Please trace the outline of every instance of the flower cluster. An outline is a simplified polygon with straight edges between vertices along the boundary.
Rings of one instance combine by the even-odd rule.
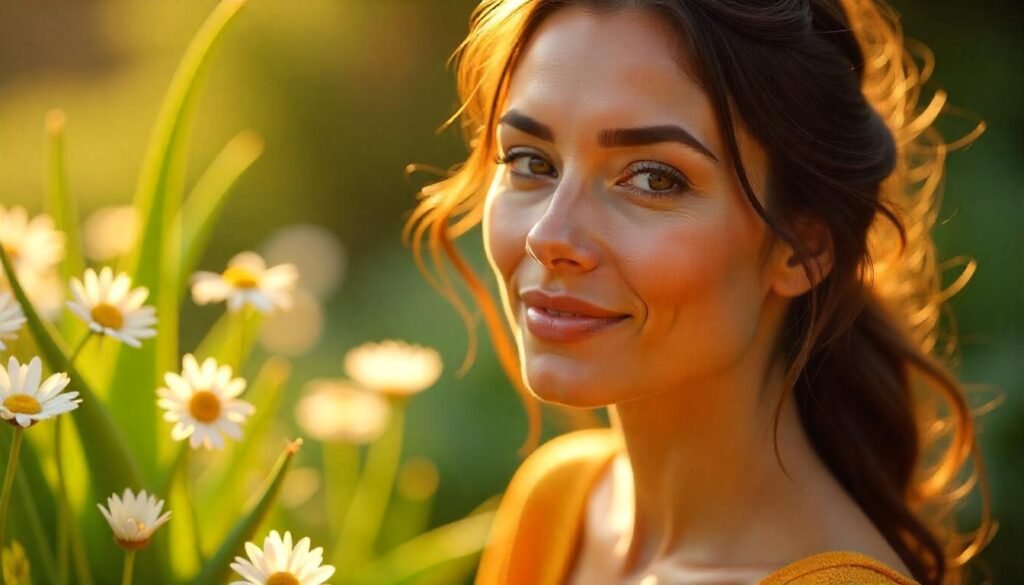
[[[435,350],[395,339],[357,346],[345,355],[342,366],[348,379],[320,379],[309,382],[296,410],[299,425],[311,436],[325,442],[357,444],[377,441],[391,422],[393,407],[434,384],[441,374],[441,359]],[[237,366],[221,362],[215,357],[186,353],[182,358],[180,372],[164,372],[164,385],[155,390],[155,405],[162,410],[173,441],[185,442],[182,449],[224,449],[227,438],[240,442],[245,424],[256,412],[255,404],[241,398],[249,383],[234,374]],[[133,286],[131,276],[108,267],[86,268],[81,278],[69,278],[67,308],[86,325],[87,332],[68,361],[72,365],[91,337],[109,337],[136,349],[158,334],[156,308],[145,304],[150,295],[147,287]],[[228,312],[237,313],[247,307],[266,314],[292,309],[298,273],[294,264],[285,263],[270,267],[257,253],[244,252],[232,258],[223,273],[197,272],[191,278],[193,299],[198,305],[225,301]],[[24,365],[11,355],[6,368],[0,370],[0,417],[20,431],[75,409],[83,402],[78,391],[66,391],[73,381],[67,373],[57,372],[44,379],[42,359],[34,357]],[[230,566],[242,579],[233,585],[321,585],[336,572],[333,566],[324,564],[323,548],[312,548],[308,537],[293,542],[292,533],[271,531],[260,546],[245,542],[246,558],[237,556]],[[20,281],[50,272],[63,256],[63,235],[53,229],[53,220],[43,216],[29,220],[23,208],[0,209],[0,242]],[[152,493],[127,487],[96,506],[109,525],[117,545],[125,550],[125,582],[130,581],[135,551],[148,546],[156,531],[172,517],[163,500]],[[12,293],[0,290],[0,351],[31,320]],[[10,493],[0,495],[0,529],[4,521]],[[24,288],[31,304],[36,305],[38,291]],[[8,474],[14,474],[17,453],[8,463]]]
[[[0,372],[0,418],[13,427],[0,495],[0,584],[28,584],[30,559],[53,559],[44,572],[60,582],[112,581],[107,554],[83,555],[89,535],[76,528],[78,501],[70,494],[111,493],[97,508],[123,552],[122,585],[132,583],[136,551],[146,548],[172,516],[164,501],[186,508],[184,531],[191,530],[195,547],[168,546],[175,569],[207,563],[195,576],[203,582],[225,582],[230,569],[241,577],[234,585],[322,585],[336,573],[308,537],[293,539],[291,532],[271,530],[260,545],[248,541],[278,495],[287,506],[291,478],[316,469],[308,467],[287,475],[302,438],[289,442],[248,513],[241,506],[249,486],[237,477],[254,458],[244,442],[278,431],[274,424],[252,425],[256,412],[280,400],[290,367],[279,355],[301,355],[316,343],[323,328],[324,299],[339,283],[344,259],[337,239],[324,228],[296,225],[266,243],[263,256],[249,250],[236,254],[220,272],[194,270],[206,235],[182,230],[182,238],[167,232],[170,226],[208,226],[200,215],[222,202],[218,186],[195,190],[187,206],[159,198],[162,190],[181,185],[185,177],[172,161],[185,155],[181,141],[165,141],[158,135],[150,145],[134,204],[96,210],[79,226],[75,207],[64,188],[61,149],[65,116],[55,109],[47,114],[46,129],[51,165],[53,215],[31,214],[22,206],[0,208],[0,351],[11,354]],[[346,380],[314,380],[299,403],[300,426],[324,442],[367,443],[377,453],[345,477],[359,484],[347,511],[333,501],[332,509],[353,513],[336,542],[335,556],[346,559],[345,570],[355,566],[344,549],[352,542],[374,544],[388,502],[377,497],[384,482],[431,484],[431,466],[420,464],[419,481],[412,472],[395,473],[401,441],[401,414],[406,399],[434,384],[441,373],[440,358],[435,350],[390,340],[357,348],[345,357]],[[59,540],[4,542],[10,505],[23,444],[30,455],[51,447],[44,486],[54,483],[52,503]],[[179,284],[188,281],[196,306],[224,302],[226,310],[199,345],[178,350]],[[249,532],[229,530],[216,555],[209,555],[200,541],[221,522],[205,526],[196,521],[209,511],[228,517],[237,507]],[[261,147],[249,132],[228,145],[228,165],[251,162]],[[272,355],[251,385],[241,375],[256,339]],[[27,497],[22,489],[14,500],[15,517],[51,519],[31,508],[40,504],[35,484]],[[214,39],[243,3],[225,0],[205,28]],[[196,76],[188,66],[181,68],[166,103],[192,95]],[[156,127],[189,129],[180,108],[164,107]],[[66,473],[67,447],[85,452],[86,473]],[[168,553],[147,557],[149,574],[170,575]],[[192,46],[195,62],[206,62],[202,40]],[[62,415],[75,416],[73,435],[61,435],[68,422]],[[37,464],[32,462],[28,481],[38,480]],[[19,337],[23,328],[31,332],[32,341]],[[300,267],[309,279],[298,286]],[[242,546],[247,554],[227,560]],[[152,412],[160,412],[164,424],[153,420]],[[213,487],[197,495],[195,487]]]
[[[174,275],[168,281],[189,281],[194,304],[225,303],[226,312],[200,345],[181,355],[180,371],[164,371],[171,358],[164,350],[176,343],[176,334],[157,328],[178,323],[176,291],[158,290],[144,277],[151,253],[171,257],[171,249],[157,250],[148,244],[177,241],[152,232],[157,224],[135,205],[97,210],[70,239],[47,213],[31,216],[24,207],[0,207],[0,351],[12,353],[0,371],[0,418],[14,428],[0,495],[0,583],[18,585],[29,582],[29,559],[39,552],[3,539],[25,432],[50,418],[52,434],[32,446],[55,446],[55,517],[64,536],[50,552],[58,565],[51,570],[64,581],[86,578],[91,570],[80,557],[83,535],[70,527],[72,521],[69,491],[60,449],[70,438],[61,434],[62,418],[87,401],[91,412],[75,421],[76,436],[89,456],[87,478],[107,490],[114,475],[129,483],[96,505],[124,556],[122,583],[131,584],[136,551],[147,547],[173,514],[147,483],[158,477],[163,490],[183,489],[162,496],[191,508],[197,560],[207,555],[198,544],[204,528],[194,521],[197,512],[191,484],[214,458],[230,456],[221,486],[236,497],[244,490],[230,485],[238,463],[247,461],[246,448],[230,448],[230,441],[242,442],[259,403],[285,386],[255,381],[262,394],[251,402],[243,398],[250,385],[241,375],[253,341],[251,329],[267,326],[260,341],[269,352],[295,356],[309,349],[321,334],[324,296],[338,285],[342,262],[341,247],[327,231],[309,226],[284,232],[264,248],[267,258],[249,250],[234,255],[221,272],[199,271]],[[374,544],[388,502],[376,497],[382,482],[395,483],[399,494],[413,493],[416,484],[421,502],[437,487],[436,470],[427,460],[400,465],[401,435],[402,410],[408,399],[438,382],[442,367],[439,353],[430,348],[391,339],[355,347],[343,357],[344,378],[309,381],[296,409],[299,426],[311,436],[342,450],[370,442],[366,465],[356,464],[349,478],[359,484],[334,554],[351,562],[345,547],[350,540]],[[232,585],[322,585],[337,572],[308,537],[293,539],[292,532],[271,530],[260,545],[246,541],[250,534],[230,533],[221,551],[244,546],[246,555],[213,570],[222,582],[229,568],[242,578]],[[133,465],[137,451],[104,425],[135,416],[139,400],[153,400],[178,451],[164,471]],[[321,484],[317,475],[297,500],[284,472],[302,439],[295,439],[284,452],[261,498],[271,498],[279,491],[285,504],[307,500]],[[113,457],[98,464],[86,441],[101,436]],[[118,402],[118,392],[136,392],[136,386],[162,377],[163,384]],[[60,133],[64,115],[54,110],[47,118],[47,132]],[[74,221],[74,208],[58,205],[60,222]],[[299,288],[299,266],[316,274]],[[137,361],[131,354],[149,340],[154,340]],[[32,333],[34,343],[18,339],[24,327]],[[100,338],[117,341],[110,354],[110,344],[89,343]],[[25,356],[31,346],[40,348],[40,356]],[[173,308],[158,319],[156,306]],[[93,384],[111,382],[104,394]],[[182,265],[202,256],[194,253]],[[34,505],[31,499],[14,505]]]

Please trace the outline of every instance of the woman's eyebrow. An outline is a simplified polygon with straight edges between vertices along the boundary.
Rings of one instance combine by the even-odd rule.
[[[661,125],[659,126],[615,129],[600,131],[598,139],[599,144],[604,147],[616,147],[635,146],[653,144],[664,142],[677,142],[690,147],[718,163],[718,158],[706,147],[691,134],[683,128],[675,125]]]
[[[526,133],[548,142],[554,142],[554,133],[549,127],[526,115],[516,110],[511,109],[499,120],[499,124],[508,125]]]
[[[601,130],[598,136],[598,143],[605,148],[637,146],[667,142],[676,142],[694,149],[717,163],[718,159],[708,148],[684,128],[674,125],[661,125],[657,126]],[[511,109],[499,119],[499,124],[511,126],[523,132],[549,142],[554,142],[554,134],[550,127],[514,109]]]

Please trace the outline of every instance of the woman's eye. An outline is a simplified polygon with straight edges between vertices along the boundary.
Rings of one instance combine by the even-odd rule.
[[[688,191],[690,187],[689,181],[679,172],[669,166],[652,163],[643,163],[629,168],[629,175],[619,184],[643,196],[665,196]]]
[[[673,180],[666,176],[655,172],[639,173],[632,178],[640,180],[635,183],[638,186],[647,190],[658,191],[670,190],[675,184]]]
[[[552,164],[542,157],[534,153],[526,152],[515,152],[513,151],[495,161],[499,164],[507,165],[513,175],[524,178],[535,178],[544,176],[553,177],[557,177],[557,172]]]

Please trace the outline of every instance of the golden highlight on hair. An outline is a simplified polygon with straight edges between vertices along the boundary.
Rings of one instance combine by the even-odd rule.
[[[867,235],[867,255],[858,276],[866,301],[855,332],[849,322],[833,319],[842,301],[828,296],[833,289],[811,290],[810,317],[793,353],[791,381],[800,381],[813,395],[815,383],[827,384],[828,376],[806,375],[817,353],[843,333],[849,342],[872,347],[872,351],[852,351],[851,356],[867,372],[876,372],[881,385],[900,389],[906,394],[908,433],[918,436],[907,448],[913,456],[913,477],[902,483],[903,470],[893,470],[893,479],[853,494],[915,573],[915,577],[929,584],[961,585],[965,566],[994,536],[996,524],[991,518],[989,489],[976,438],[975,415],[967,400],[966,389],[950,370],[957,365],[955,323],[946,301],[965,286],[977,267],[973,259],[958,257],[939,263],[931,235],[938,214],[946,153],[970,143],[984,131],[984,122],[953,143],[945,143],[934,124],[947,107],[945,93],[939,90],[922,104],[922,87],[932,73],[935,59],[924,45],[903,38],[897,15],[880,0],[811,0],[821,10],[842,9],[864,57],[860,89],[891,132],[897,146],[895,170],[880,184],[879,200],[885,212],[876,214]],[[444,126],[459,122],[470,151],[467,159],[441,180],[424,188],[402,234],[426,280],[453,305],[467,328],[469,345],[462,373],[474,362],[477,341],[476,318],[457,285],[464,285],[481,313],[501,365],[522,399],[528,415],[529,433],[521,454],[536,448],[540,435],[540,405],[523,384],[516,348],[497,302],[455,246],[454,241],[481,223],[485,197],[495,171],[495,124],[522,41],[538,23],[537,8],[544,0],[484,0],[471,15],[469,34],[453,55],[461,107]],[[980,523],[974,531],[958,532],[952,510],[976,488],[982,501]],[[834,445],[815,445],[833,469],[851,465],[850,461],[828,461],[829,455],[857,458],[856,452],[837,452]],[[950,286],[942,288],[943,272],[958,267],[961,272]],[[914,519],[889,520],[883,515],[910,510]],[[929,542],[940,543],[946,552],[937,560],[929,549]],[[898,397],[894,420],[902,420],[901,402]],[[811,433],[812,439],[828,441],[827,435]],[[886,496],[894,485],[906,492]]]
[[[991,517],[990,491],[976,435],[975,415],[966,399],[966,389],[947,368],[957,365],[955,322],[947,301],[964,287],[976,271],[975,259],[959,256],[939,264],[931,234],[939,212],[946,153],[970,144],[986,130],[982,121],[970,132],[953,143],[945,143],[934,125],[947,104],[947,94],[939,89],[923,107],[920,102],[922,87],[934,70],[934,56],[925,45],[904,39],[894,12],[872,0],[843,0],[868,65],[861,90],[893,131],[900,153],[895,171],[882,185],[882,197],[890,207],[901,212],[906,238],[901,250],[891,224],[876,221],[869,235],[871,266],[870,284],[915,344],[908,366],[919,375],[914,391],[923,449],[939,461],[932,466],[921,466],[908,500],[916,512],[930,516],[935,530],[946,544],[950,568],[945,582],[952,585],[964,582],[960,569],[994,538],[997,525]],[[981,518],[978,528],[963,534],[958,533],[953,516],[954,504],[965,498],[976,485],[981,489]],[[959,276],[947,288],[942,288],[943,271],[963,267]],[[973,468],[967,480],[957,481],[970,458]],[[951,329],[940,347],[943,322]]]

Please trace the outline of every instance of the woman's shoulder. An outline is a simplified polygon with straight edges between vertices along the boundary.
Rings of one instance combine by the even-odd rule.
[[[510,484],[510,488],[515,484],[533,487],[545,482],[557,482],[560,477],[572,476],[583,467],[599,466],[610,458],[621,445],[621,440],[611,428],[592,428],[569,432],[555,437],[544,443],[529,455],[516,471]]]
[[[617,451],[619,440],[611,428],[577,430],[558,436],[544,443],[527,457],[514,474],[501,500],[477,574],[477,585],[557,582],[564,569],[562,564],[571,558],[584,508],[588,487],[602,467]]]
[[[916,581],[877,559],[861,553],[849,551],[831,551],[812,555],[796,561],[774,572],[762,581],[759,585],[920,585]]]
[[[578,496],[581,503],[585,496],[585,492],[590,482],[603,465],[616,453],[621,442],[617,435],[610,428],[595,428],[574,431],[560,435],[542,444],[525,459],[514,474],[502,499],[500,508],[508,510],[514,507],[518,516],[526,507],[549,507],[552,503],[565,508],[568,499]]]

